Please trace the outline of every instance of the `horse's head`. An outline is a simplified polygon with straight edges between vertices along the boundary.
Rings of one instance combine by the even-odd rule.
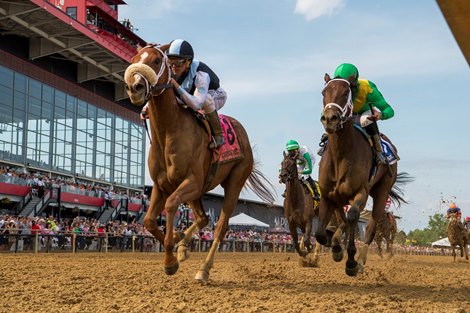
[[[150,44],[143,48],[138,50],[138,54],[131,59],[131,64],[126,70],[125,75],[126,91],[130,98],[132,104],[140,106],[142,105],[153,96],[158,96],[167,88],[171,87],[170,81],[171,75],[171,71],[168,63],[168,59],[164,52],[168,48],[167,45],[158,47],[154,44]]]
[[[325,74],[325,80],[326,84],[322,92],[323,98],[323,109],[321,121],[326,132],[331,134],[342,128],[344,123],[351,117],[353,112],[352,95],[351,89],[355,83],[355,79],[352,74],[347,80],[339,78],[331,79],[329,75]]]
[[[284,151],[283,154],[284,158],[281,164],[281,168],[279,176],[279,179],[280,183],[284,183],[285,184],[289,181],[293,179],[298,177],[297,167],[297,163],[298,153],[299,152],[286,154]]]

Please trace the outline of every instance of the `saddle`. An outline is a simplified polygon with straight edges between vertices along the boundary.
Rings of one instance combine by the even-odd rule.
[[[301,180],[302,184],[306,190],[306,193],[310,194],[310,195],[314,201],[316,207],[317,203],[319,200],[315,199],[315,193],[312,186],[310,184],[307,180],[303,180],[303,179]],[[314,181],[314,182],[319,193],[321,195],[320,189],[318,183],[319,182]]]

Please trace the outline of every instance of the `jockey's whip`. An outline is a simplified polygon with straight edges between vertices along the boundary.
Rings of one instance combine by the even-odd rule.
[[[388,158],[384,156],[384,158],[386,162],[389,177],[392,177],[391,165],[390,164]],[[379,132],[377,121],[373,120],[373,122],[375,130],[379,137],[379,140],[381,140],[380,137],[380,130]],[[374,113],[373,107],[372,107],[371,103],[368,103],[370,109],[372,114]]]

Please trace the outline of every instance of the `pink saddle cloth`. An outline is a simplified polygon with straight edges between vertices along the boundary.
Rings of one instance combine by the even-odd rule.
[[[242,155],[237,135],[229,118],[225,115],[219,114],[219,118],[220,122],[222,128],[225,141],[223,145],[218,148],[219,159],[219,163],[223,163],[235,160],[242,157]]]

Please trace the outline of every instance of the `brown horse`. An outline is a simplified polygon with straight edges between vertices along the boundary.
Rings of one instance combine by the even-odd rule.
[[[355,129],[352,115],[351,88],[355,81],[352,75],[348,80],[340,79],[331,79],[329,75],[325,73],[325,80],[326,84],[323,90],[323,112],[321,121],[328,136],[328,145],[319,164],[319,182],[322,195],[319,207],[319,224],[315,236],[320,244],[327,243],[330,233],[325,230],[334,211],[341,211],[345,205],[350,205],[343,223],[339,229],[340,233],[333,236],[332,247],[333,259],[338,262],[342,260],[343,256],[342,249],[340,245],[341,232],[347,231],[347,250],[346,273],[351,276],[357,275],[358,270],[362,271],[366,261],[368,248],[375,235],[377,221],[383,216],[387,198],[389,194],[399,205],[406,201],[400,196],[401,190],[394,182],[404,183],[410,180],[405,172],[397,176],[397,164],[390,165],[390,173],[386,165],[378,165],[372,175],[371,171],[374,166],[374,157],[372,147],[359,131]],[[360,213],[365,207],[369,194],[373,199],[373,205],[372,218],[366,231],[365,242],[356,261],[355,231],[357,227]]]
[[[387,254],[388,252],[390,256],[393,256],[393,252],[392,249],[394,241],[397,231],[397,225],[395,217],[390,212],[386,212],[382,218],[377,222],[377,228],[375,236],[375,241],[377,245],[378,253],[379,256],[382,257],[382,242],[385,241]]]
[[[148,112],[150,123],[151,142],[148,161],[149,171],[154,184],[149,208],[144,220],[145,227],[164,245],[165,251],[163,263],[165,274],[172,275],[178,271],[179,261],[183,261],[189,257],[188,244],[196,231],[205,227],[209,221],[202,204],[201,195],[221,184],[224,189],[223,207],[214,234],[214,241],[206,258],[196,275],[195,279],[206,283],[217,250],[227,231],[229,219],[235,208],[241,191],[246,184],[257,195],[266,202],[271,203],[275,200],[270,190],[263,182],[272,186],[254,166],[254,160],[249,140],[246,131],[236,119],[229,119],[237,136],[242,156],[234,161],[219,164],[212,179],[208,181],[213,151],[209,149],[209,134],[196,119],[194,114],[179,104],[170,82],[171,73],[167,57],[164,52],[170,45],[158,47],[150,45],[139,50],[137,55],[132,58],[132,64],[127,69],[125,74],[126,90],[133,104],[141,106],[148,100]],[[195,223],[183,233],[175,232],[173,228],[175,215],[179,204],[189,202],[195,216]],[[157,218],[163,210],[167,211],[166,235],[157,226]],[[173,252],[176,243],[179,243],[177,259]]]
[[[279,175],[280,183],[286,184],[284,204],[284,213],[287,220],[295,249],[301,258],[300,262],[302,266],[317,266],[319,245],[316,244],[315,252],[312,258],[308,260],[307,255],[313,251],[311,242],[312,224],[315,213],[315,209],[318,204],[313,198],[310,191],[306,189],[302,182],[298,178],[297,160],[299,156],[298,150],[295,155],[289,151],[289,155],[283,152],[284,158],[281,164],[281,170]],[[302,231],[302,237],[299,245],[298,228]]]
[[[460,220],[457,216],[457,213],[449,213],[448,217],[449,221],[448,225],[446,230],[448,238],[452,248],[452,253],[455,263],[456,259],[456,254],[455,250],[456,246],[460,246],[461,257],[465,256],[466,260],[469,260],[468,251],[469,238],[468,231]]]

